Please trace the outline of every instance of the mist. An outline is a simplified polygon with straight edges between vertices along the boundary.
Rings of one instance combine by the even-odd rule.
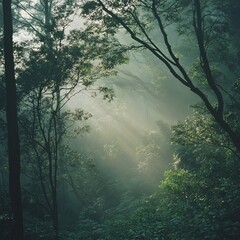
[[[240,94],[240,59],[238,17],[240,6],[238,0],[182,1],[117,1],[94,0],[80,1],[29,0],[13,2],[2,0],[0,14],[0,29],[5,33],[0,36],[0,59],[2,63],[0,81],[0,239],[13,240],[114,240],[191,239],[232,240],[239,239],[240,191],[239,186],[240,160]]]
[[[102,98],[101,94],[93,97],[91,92],[80,93],[71,98],[67,105],[69,109],[81,108],[93,115],[84,123],[90,126],[90,131],[77,137],[72,141],[71,146],[77,151],[83,152],[93,158],[103,175],[108,176],[110,181],[115,181],[121,179],[122,183],[130,186],[132,181],[139,186],[142,186],[142,193],[151,193],[156,189],[165,172],[173,167],[171,139],[171,126],[182,120],[188,115],[193,114],[190,106],[198,99],[188,90],[174,79],[164,67],[158,63],[155,58],[145,51],[129,53],[129,63],[116,67],[117,75],[115,76],[98,80],[97,86],[106,86],[114,90],[114,99],[110,102]],[[148,149],[148,155],[157,155],[148,160],[146,155],[139,153],[140,149],[146,148],[153,143],[158,149]],[[136,180],[132,180],[133,176],[138,176]],[[121,42],[125,36],[121,35]]]

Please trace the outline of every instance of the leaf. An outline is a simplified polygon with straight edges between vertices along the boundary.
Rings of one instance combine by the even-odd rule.
[[[94,1],[88,1],[87,4],[86,2],[82,8],[82,14],[87,15],[89,14],[97,8],[98,4]]]

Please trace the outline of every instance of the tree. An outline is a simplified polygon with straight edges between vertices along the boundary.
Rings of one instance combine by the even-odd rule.
[[[106,87],[93,87],[94,82],[99,78],[109,76],[115,73],[113,66],[126,62],[126,57],[122,54],[118,52],[112,54],[111,59],[106,56],[105,52],[119,45],[115,39],[111,40],[107,39],[103,36],[95,38],[93,42],[89,41],[88,36],[83,30],[73,30],[67,33],[67,29],[75,12],[75,1],[68,1],[60,2],[50,0],[36,2],[28,1],[16,2],[16,10],[19,10],[18,23],[25,28],[31,37],[27,42],[17,44],[20,64],[17,67],[20,113],[20,119],[24,148],[23,153],[25,157],[25,173],[38,182],[38,186],[34,189],[41,189],[41,199],[46,212],[49,216],[53,227],[54,239],[59,239],[59,231],[58,188],[61,177],[67,169],[66,165],[71,163],[71,159],[64,150],[66,149],[67,137],[73,128],[76,120],[87,120],[91,115],[80,108],[73,112],[65,110],[65,106],[72,96],[83,91],[92,93],[93,96],[98,92],[102,92],[104,98],[110,101],[113,97],[112,91]],[[88,129],[85,125],[82,129],[74,129],[75,134]],[[77,184],[70,182],[73,188]],[[115,63],[111,62],[112,58],[116,59]],[[23,11],[25,14],[21,15]]]
[[[234,180],[230,175],[220,176],[216,181],[216,176],[207,175],[203,172],[199,171],[197,173],[182,169],[166,171],[165,178],[161,183],[157,192],[148,197],[138,205],[134,212],[122,219],[115,218],[110,222],[103,225],[106,229],[104,239],[155,239],[153,238],[162,239],[173,240],[177,239],[182,240],[189,239],[193,240],[210,239],[214,240],[227,239],[235,240],[239,238],[239,229],[240,221],[238,216],[240,211],[239,206],[239,188],[237,179]],[[216,158],[210,160],[216,163]],[[214,173],[213,168],[209,172]]]
[[[215,73],[216,61],[217,57],[213,58],[213,51],[222,41],[231,40],[229,34],[226,30],[226,25],[228,21],[228,17],[226,9],[232,8],[230,3],[226,3],[225,9],[222,8],[220,2],[215,0],[209,1],[202,1],[198,0],[190,1],[176,1],[166,0],[162,1],[158,0],[140,1],[105,1],[98,0],[94,1],[88,1],[83,5],[82,15],[93,22],[91,28],[97,27],[99,32],[107,32],[114,35],[119,28],[124,28],[137,45],[136,48],[144,48],[148,50],[166,66],[174,77],[195,94],[199,96],[210,113],[215,120],[227,134],[238,152],[240,152],[240,137],[238,132],[225,117],[229,100],[229,95],[225,89],[225,85],[220,83],[220,77]],[[173,24],[178,25],[180,34],[186,34],[190,40],[189,35],[193,36],[196,46],[196,51],[198,56],[197,64],[200,75],[201,82],[197,81],[191,74],[188,66],[184,65],[171,43],[171,39],[168,33],[170,28]],[[229,77],[228,81],[233,83],[235,76],[229,73]],[[220,53],[215,51],[215,55]],[[230,46],[236,48],[237,46]]]
[[[146,131],[145,135],[143,139],[143,143],[137,147],[136,152],[136,156],[138,163],[138,169],[141,174],[145,177],[148,183],[148,189],[154,188],[154,191],[159,184],[159,181],[163,178],[164,174],[170,167],[173,151],[170,144],[171,130],[169,126],[165,123],[159,120],[158,124],[159,130],[157,131]],[[143,188],[143,186],[140,187]]]
[[[20,154],[19,133],[18,128],[17,105],[16,89],[15,76],[14,66],[13,49],[13,42],[12,38],[13,32],[12,20],[11,5],[11,1],[4,0],[2,4],[3,4],[4,35],[4,49],[5,69],[6,91],[6,110],[7,118],[8,140],[8,146],[9,168],[9,190],[11,202],[13,217],[13,226],[12,235],[13,239],[23,240],[23,225],[22,206],[21,197],[20,174]]]
[[[226,134],[214,120],[206,109],[200,106],[195,106],[193,115],[188,117],[182,122],[180,122],[172,127],[173,132],[174,134],[172,140],[176,147],[175,159],[176,167],[179,168],[183,168],[188,170],[193,171],[200,168],[203,163],[208,159],[213,159],[211,158],[219,159],[219,166],[214,161],[210,162],[207,168],[211,168],[212,169],[215,165],[216,174],[220,174],[221,172],[218,168],[225,164],[227,167],[227,162],[229,163],[227,168],[238,172],[239,166],[239,159],[234,147],[232,146],[231,141]],[[228,116],[226,117],[230,123],[232,113]],[[208,169],[202,169],[203,172]],[[208,165],[204,163],[206,166]]]

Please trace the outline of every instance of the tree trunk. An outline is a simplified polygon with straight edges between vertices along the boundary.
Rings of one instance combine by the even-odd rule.
[[[59,238],[59,225],[58,210],[58,205],[56,193],[55,191],[53,198],[53,211],[52,216],[53,214],[52,219],[53,223],[54,235],[54,240],[58,240]]]
[[[11,0],[3,0],[3,10],[4,32],[4,48],[5,70],[6,92],[6,112],[7,118],[8,140],[8,147],[9,169],[9,189],[12,211],[14,220],[13,223],[12,235],[12,239],[17,240],[23,240],[23,226],[22,205],[21,198],[20,175],[20,154],[19,133],[18,129],[17,108],[16,87],[14,69],[13,46],[13,42],[12,38],[13,32],[12,21],[11,4]]]
[[[152,0],[152,6],[149,5],[154,17],[157,22],[161,32],[163,39],[164,44],[167,50],[167,54],[160,48],[154,42],[148,35],[143,28],[140,27],[141,23],[135,22],[141,29],[143,35],[147,36],[148,40],[149,41],[145,41],[140,35],[136,34],[127,21],[126,21],[107,7],[102,0],[97,0],[97,3],[101,6],[103,10],[117,22],[130,34],[131,38],[142,46],[147,49],[158,58],[160,62],[164,63],[174,77],[180,82],[187,87],[194,93],[201,98],[209,112],[214,118],[219,125],[229,137],[236,148],[236,152],[240,155],[240,136],[236,130],[224,119],[224,104],[225,104],[223,96],[213,77],[212,72],[207,54],[204,43],[203,20],[201,9],[201,0],[193,0],[194,5],[193,8],[194,14],[193,23],[198,43],[198,49],[199,51],[202,69],[205,74],[208,83],[209,89],[213,91],[217,101],[217,106],[215,106],[215,103],[210,101],[207,95],[204,91],[197,87],[193,82],[191,78],[172,50],[172,47],[168,39],[168,36],[165,30],[161,17],[157,11],[157,0]]]

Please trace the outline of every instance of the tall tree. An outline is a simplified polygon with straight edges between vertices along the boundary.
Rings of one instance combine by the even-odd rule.
[[[213,59],[219,58],[221,51],[215,52],[215,57],[211,56],[211,51],[218,46],[222,46],[222,42],[226,43],[229,40],[226,28],[227,18],[225,10],[231,8],[230,3],[225,3],[225,9],[222,9],[220,2],[216,0],[208,1],[202,1],[198,0],[188,1],[157,0],[137,1],[133,0],[121,1],[114,1],[96,0],[94,1],[87,1],[83,6],[83,15],[93,22],[92,29],[95,23],[96,32],[100,32],[107,31],[108,33],[115,34],[119,28],[124,28],[137,45],[138,48],[144,48],[148,50],[164,64],[175,78],[195,94],[201,99],[212,116],[230,138],[238,153],[240,153],[240,136],[236,128],[227,121],[226,116],[229,95],[224,87],[214,69],[217,65]],[[198,56],[197,65],[201,75],[200,84],[194,78],[189,71],[189,67],[184,64],[175,50],[169,35],[169,25],[180,25],[180,32],[194,37],[195,45],[195,50]],[[227,82],[233,82],[231,73]],[[206,85],[208,90],[206,92]]]
[[[12,22],[11,1],[7,0],[3,0],[3,9],[4,31],[4,47],[5,69],[6,91],[6,110],[7,118],[8,140],[9,171],[9,190],[14,221],[13,223],[12,236],[14,240],[23,240],[23,225],[22,206],[21,197],[20,174],[20,154],[19,133],[18,128],[17,105],[16,89],[15,76],[14,64],[13,49],[13,29]]]
[[[19,53],[21,59],[21,63],[17,71],[20,102],[20,125],[22,132],[22,142],[26,147],[23,148],[24,154],[24,168],[34,181],[35,187],[33,195],[36,189],[40,189],[39,200],[44,207],[42,211],[47,214],[52,225],[53,232],[49,231],[49,234],[54,235],[54,239],[59,239],[59,212],[58,207],[59,197],[58,186],[61,186],[61,174],[63,170],[63,165],[70,161],[69,156],[64,152],[66,141],[66,133],[73,125],[70,118],[81,120],[85,120],[90,116],[80,109],[74,113],[64,110],[64,107],[70,98],[78,92],[87,91],[99,91],[103,93],[105,98],[112,98],[112,94],[106,87],[91,89],[95,81],[99,78],[108,76],[116,73],[112,69],[114,65],[125,61],[126,57],[113,55],[118,61],[114,63],[106,57],[102,49],[108,50],[117,45],[116,41],[111,42],[99,37],[95,39],[94,46],[89,42],[85,44],[88,37],[83,31],[72,30],[68,33],[66,30],[72,20],[75,9],[75,1],[62,1],[60,2],[52,0],[37,1],[25,0],[27,1],[16,2],[16,10],[19,10],[19,14],[18,23],[24,26],[26,30],[32,37],[29,41],[29,45],[24,43],[19,43],[24,50],[24,54]],[[97,44],[104,46],[98,48]],[[32,47],[29,49],[30,43]]]

